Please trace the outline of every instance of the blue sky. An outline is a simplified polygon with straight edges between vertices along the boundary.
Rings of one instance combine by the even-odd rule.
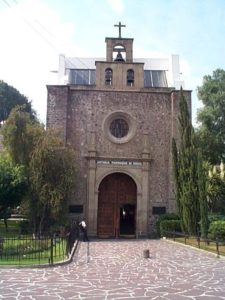
[[[193,120],[195,124],[196,109],[201,106],[196,96],[196,87],[202,84],[203,75],[211,74],[217,68],[225,68],[225,0],[87,0],[0,0],[0,34],[1,38],[0,55],[0,79],[14,86],[31,100],[41,120],[45,123],[47,97],[46,84],[57,83],[56,75],[50,71],[58,69],[58,55],[62,53],[69,56],[82,57],[105,57],[105,37],[117,36],[117,30],[113,25],[120,21],[127,26],[122,32],[122,36],[134,38],[134,57],[166,56],[173,54],[179,54],[180,58],[182,76],[185,82],[185,88],[193,90]]]

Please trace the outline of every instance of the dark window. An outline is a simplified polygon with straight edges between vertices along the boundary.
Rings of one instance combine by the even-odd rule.
[[[146,71],[148,70],[144,71],[144,86],[147,87],[151,87],[153,86],[152,79],[152,75],[151,71]]]
[[[118,119],[120,118],[113,120],[111,124],[110,125],[110,131],[113,136],[117,138],[121,138],[125,137],[128,133],[129,129],[128,123],[123,119]]]
[[[70,76],[69,80],[70,84],[81,85],[94,85],[96,81],[96,70],[87,69],[83,70],[79,69],[72,69],[74,70],[70,70]]]
[[[166,212],[166,207],[153,207],[152,211],[153,215],[159,215],[167,213]]]
[[[133,86],[134,84],[134,71],[131,69],[130,68],[127,72],[127,85],[129,86]]]
[[[96,82],[96,70],[90,70],[90,85],[94,85]]]
[[[144,86],[147,87],[166,87],[168,86],[167,83],[165,71],[147,70],[145,70],[144,73]]]
[[[83,213],[83,205],[70,205],[69,208],[69,213]]]
[[[166,87],[167,85],[165,72],[161,71],[152,71],[152,77],[153,83],[153,87]]]
[[[112,69],[108,68],[105,70],[105,83],[106,85],[110,85],[111,86],[112,85],[113,73]]]

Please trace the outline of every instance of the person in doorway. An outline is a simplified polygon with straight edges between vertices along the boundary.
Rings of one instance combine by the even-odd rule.
[[[90,242],[89,241],[87,234],[87,226],[85,220],[86,219],[81,219],[83,220],[79,223],[81,231],[82,231],[83,237],[83,241],[85,242],[86,241]]]

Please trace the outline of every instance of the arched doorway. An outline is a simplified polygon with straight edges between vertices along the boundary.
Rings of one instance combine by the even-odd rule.
[[[132,237],[135,235],[136,225],[136,208],[137,188],[135,183],[133,179],[129,176],[123,173],[114,173],[105,177],[102,181],[99,186],[98,207],[98,222],[97,231],[98,237],[104,238],[123,237]]]

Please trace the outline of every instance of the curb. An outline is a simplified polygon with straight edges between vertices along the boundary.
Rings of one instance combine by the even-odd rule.
[[[180,245],[184,247],[188,247],[195,250],[206,253],[206,254],[210,254],[211,255],[216,257],[214,258],[217,258],[225,260],[225,256],[221,255],[218,256],[218,254],[213,252],[208,251],[204,249],[199,248],[186,244],[181,243],[171,240],[163,238],[159,239],[162,240],[162,241],[171,243]]]

